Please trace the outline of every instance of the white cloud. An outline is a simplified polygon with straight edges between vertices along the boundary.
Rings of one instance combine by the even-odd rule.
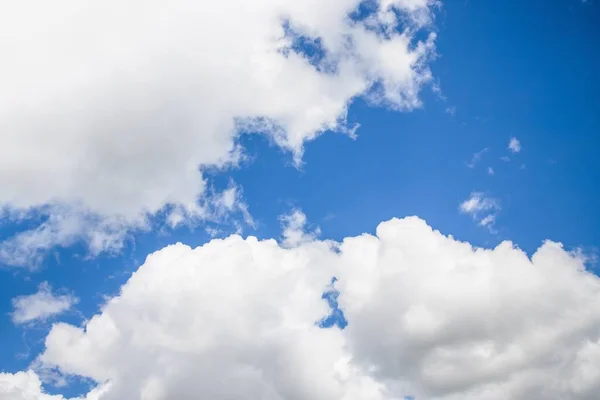
[[[492,167],[488,167],[487,171],[488,173],[488,175],[493,176],[495,173],[494,169]]]
[[[82,239],[87,245],[87,257],[94,257],[103,252],[118,253],[122,248],[126,240],[131,237],[128,231],[132,229],[145,230],[152,229],[152,224],[145,220],[130,221],[118,216],[100,216],[89,212],[80,206],[52,205],[36,212],[49,215],[47,219],[35,228],[23,231],[0,243],[0,263],[34,269],[39,266],[49,250],[56,246],[67,247]],[[173,206],[167,215],[166,222],[171,228],[181,224],[194,224],[199,220],[226,223],[230,215],[240,216],[248,226],[254,226],[254,221],[242,196],[241,188],[232,183],[228,188],[220,192],[209,190],[197,204],[187,208],[180,206]],[[22,214],[19,219],[27,219]]]
[[[516,137],[512,137],[509,141],[508,148],[512,153],[517,153],[521,151],[521,146],[520,142]]]
[[[282,235],[283,238],[282,243],[285,247],[295,247],[303,243],[309,242],[315,239],[320,234],[320,230],[318,227],[312,232],[307,232],[306,226],[307,224],[307,219],[305,214],[301,210],[295,209],[288,214],[280,216],[283,230]]]
[[[219,192],[210,191],[204,197],[198,205],[198,210],[191,212],[184,207],[179,206],[174,207],[168,214],[167,221],[172,227],[176,227],[177,225],[195,223],[194,219],[199,216],[205,220],[211,220],[214,222],[225,221],[229,215],[239,213],[247,225],[254,227],[255,223],[242,196],[242,188],[231,181],[229,187]]]
[[[463,213],[474,214],[484,211],[499,209],[499,206],[497,200],[486,196],[480,192],[473,192],[468,199],[461,203],[459,207]]]
[[[19,372],[15,374],[0,373],[0,400],[62,400],[63,396],[52,396],[42,393],[41,383],[39,377],[32,371],[25,372]]]
[[[482,218],[479,222],[479,223],[481,226],[491,228],[495,222],[496,218],[496,215],[494,214],[488,214],[488,215]]]
[[[497,199],[491,198],[480,192],[472,192],[469,197],[459,205],[459,210],[463,213],[468,214],[482,226],[488,228],[490,232],[494,232],[493,228],[496,218],[496,214],[501,208]]]
[[[40,209],[54,221],[83,214],[85,228],[75,228],[79,233],[96,229],[102,238],[97,242],[118,249],[125,235],[112,229],[144,226],[147,216],[169,206],[181,210],[170,223],[182,215],[203,216],[207,213],[197,202],[207,192],[201,169],[235,164],[243,152],[235,143],[240,129],[264,132],[300,160],[305,142],[313,139],[326,130],[350,131],[345,122],[348,104],[357,96],[364,96],[372,103],[406,111],[420,106],[419,90],[432,79],[428,63],[435,53],[433,33],[416,40],[416,31],[432,22],[433,0],[378,0],[379,10],[363,21],[353,21],[347,16],[360,5],[358,0],[343,0],[334,2],[281,0],[211,2],[171,1],[166,9],[163,2],[135,0],[126,3],[112,0],[95,3],[67,0],[56,2],[33,0],[25,2],[11,2],[0,16],[0,48],[4,49],[0,88],[0,129],[3,133],[0,149],[0,205],[19,210]],[[293,49],[297,36],[319,38],[323,56],[318,65]],[[63,236],[82,236],[69,231],[44,235],[44,240],[57,239],[51,244],[61,244]],[[91,219],[108,219],[98,225],[87,226]]]
[[[572,399],[595,400],[600,392],[600,278],[586,271],[582,259],[553,242],[545,242],[531,258],[507,241],[492,249],[479,249],[436,232],[416,217],[380,223],[376,234],[345,238],[340,244],[315,240],[287,249],[273,241],[235,236],[214,241],[195,249],[179,244],[154,252],[114,297],[82,328],[62,323],[53,326],[39,362],[46,367],[57,367],[62,373],[82,375],[106,383],[97,400],[198,398],[225,399],[400,399],[409,394],[423,400]],[[315,323],[330,311],[320,296],[333,275],[338,277],[339,303],[349,323],[345,330],[317,328]],[[32,396],[24,397],[0,384],[0,398],[42,400],[32,374]],[[0,379],[14,381],[16,375],[5,374]]]
[[[42,387],[42,383],[38,375],[33,370],[29,370],[13,374],[0,372],[0,400],[66,400],[62,395],[53,395],[45,394]],[[102,387],[91,391],[85,398],[85,400],[101,400],[101,396],[105,390]],[[84,400],[83,398],[79,398],[71,400]]]
[[[479,162],[485,153],[490,149],[486,148],[485,148],[480,151],[475,153],[474,153],[472,157],[470,162],[466,165],[470,168],[474,168]]]
[[[70,310],[74,304],[78,302],[77,298],[69,294],[53,294],[51,286],[45,282],[39,286],[38,291],[34,294],[21,296],[17,297],[12,300],[13,310],[12,315],[12,319],[15,324],[20,324],[29,323],[35,321],[43,321],[47,319]]]

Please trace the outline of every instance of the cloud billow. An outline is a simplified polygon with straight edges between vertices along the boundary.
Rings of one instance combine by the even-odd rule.
[[[178,243],[153,253],[121,289],[84,327],[56,323],[45,340],[45,350],[36,363],[37,367],[93,379],[99,385],[85,398],[90,400],[200,398],[223,399],[303,399],[389,400],[408,397],[427,400],[570,399],[595,399],[600,388],[600,278],[585,270],[584,260],[576,253],[566,252],[559,243],[546,242],[530,257],[507,241],[492,249],[476,248],[433,230],[423,221],[415,217],[381,222],[375,235],[347,237],[340,243],[312,238],[289,247],[270,240],[234,236],[216,240],[194,249]],[[38,376],[32,371],[0,375],[0,397],[15,400],[63,399],[42,394]],[[348,323],[343,330],[334,326],[322,330],[317,323],[332,312],[321,293],[331,290],[331,276],[336,276],[337,303]]]
[[[389,0],[372,2],[376,7],[358,18],[349,16],[362,4],[358,0],[312,1],[277,0],[212,2],[172,1],[168,4],[137,0],[124,3],[115,0],[93,3],[68,0],[57,3],[37,1],[12,3],[9,12],[0,15],[0,47],[5,49],[0,85],[0,129],[3,133],[0,148],[0,206],[16,212],[43,210],[50,222],[28,232],[27,240],[16,240],[0,250],[0,261],[26,266],[30,261],[21,255],[82,239],[91,246],[91,253],[119,249],[129,228],[147,228],[147,217],[167,208],[188,220],[209,218],[211,211],[198,200],[207,194],[202,168],[235,165],[243,151],[235,144],[240,125],[263,132],[300,160],[304,144],[326,130],[347,130],[345,119],[349,104],[358,96],[396,109],[410,110],[420,105],[419,91],[430,79],[429,63],[435,52],[433,32],[418,40],[417,32],[429,32],[437,2],[426,0]],[[317,59],[306,52],[309,43],[317,43]],[[34,247],[21,251],[19,247],[29,243]]]

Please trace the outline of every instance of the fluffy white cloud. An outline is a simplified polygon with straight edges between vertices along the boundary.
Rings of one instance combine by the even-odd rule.
[[[357,261],[343,263],[348,269],[340,281],[340,302],[349,321],[348,337],[355,359],[363,365],[372,365],[379,380],[400,387],[411,387],[416,399],[473,400],[520,399],[594,399],[600,395],[600,279],[585,270],[582,259],[565,251],[559,243],[545,242],[531,258],[507,241],[492,250],[474,248],[433,231],[421,221],[414,219],[384,223],[377,229],[378,239],[370,238],[371,249],[361,248],[359,252],[371,255],[360,257],[356,248],[352,257]]]
[[[38,361],[46,367],[57,367],[61,373],[83,375],[103,384],[98,400],[137,399],[149,400],[210,398],[217,399],[402,399],[406,394],[422,400],[573,399],[597,399],[600,394],[600,279],[585,270],[582,258],[552,242],[545,242],[531,258],[507,241],[492,249],[476,248],[435,231],[415,217],[381,223],[376,234],[346,238],[340,243],[312,240],[287,249],[274,241],[233,236],[193,249],[177,243],[151,255],[114,298],[82,328],[61,323],[54,325],[46,340],[46,349]],[[332,276],[337,276],[338,301],[349,323],[346,329],[319,329],[315,323],[330,312],[321,297]]]
[[[511,137],[509,141],[508,148],[512,153],[517,153],[521,151],[521,144],[519,140],[515,137]]]
[[[383,0],[371,2],[379,8],[359,22],[349,17],[361,1],[279,0],[208,2],[177,0],[168,2],[111,0],[95,3],[67,0],[52,1],[29,0],[10,3],[0,15],[0,46],[3,50],[0,99],[0,205],[19,210],[42,207],[51,220],[66,219],[82,214],[83,228],[68,223],[67,232],[44,234],[43,240],[54,239],[50,244],[63,244],[83,232],[98,231],[85,239],[101,249],[118,249],[124,237],[123,229],[128,226],[143,227],[147,213],[153,214],[167,206],[173,207],[174,221],[182,216],[203,218],[207,213],[198,200],[206,191],[201,168],[234,164],[243,151],[234,144],[240,130],[262,131],[300,159],[304,143],[326,130],[344,130],[347,107],[354,97],[364,95],[373,103],[409,110],[420,105],[418,94],[422,85],[431,80],[428,62],[434,52],[434,33],[421,40],[414,39],[417,31],[430,23],[435,0]],[[297,50],[298,37],[318,39],[316,56],[311,59]],[[51,231],[64,227],[60,224],[53,224]]]
[[[0,400],[66,400],[62,395],[51,395],[44,393],[39,376],[32,370],[20,372],[14,374],[6,373],[0,373]],[[70,399],[73,400],[100,400],[105,388],[100,387],[93,390],[84,398]]]
[[[39,286],[38,290],[35,294],[21,296],[17,297],[12,300],[13,309],[12,318],[13,322],[17,324],[22,324],[34,321],[44,320],[70,310],[72,306],[79,301],[75,296],[68,294],[54,294],[50,285],[46,281]]]
[[[43,393],[39,377],[32,371],[27,371],[25,372],[19,372],[15,374],[0,373],[0,400],[63,400],[63,396],[51,396]]]

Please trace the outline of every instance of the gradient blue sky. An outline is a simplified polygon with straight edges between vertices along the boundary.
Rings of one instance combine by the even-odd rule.
[[[243,189],[243,197],[257,226],[244,226],[244,234],[265,238],[281,236],[280,216],[296,208],[304,211],[312,227],[320,226],[320,237],[336,240],[374,230],[380,221],[417,214],[437,230],[478,246],[492,247],[504,240],[511,240],[530,254],[546,239],[562,242],[569,249],[581,248],[592,256],[600,246],[600,208],[597,201],[600,178],[600,79],[600,4],[575,0],[489,1],[446,1],[436,14],[438,58],[430,65],[439,91],[426,88],[421,95],[423,107],[412,112],[399,112],[355,101],[349,109],[348,122],[360,124],[355,140],[341,133],[327,133],[306,145],[302,166],[294,167],[292,157],[260,135],[242,135],[240,142],[250,157],[238,168],[211,173],[210,180],[217,188],[225,188],[232,179]],[[192,229],[185,227],[136,234],[121,253],[88,259],[83,245],[54,249],[35,272],[7,267],[0,270],[0,370],[11,372],[26,368],[42,349],[51,322],[30,326],[15,326],[11,320],[12,300],[15,296],[34,293],[41,281],[67,291],[81,299],[73,310],[61,316],[59,320],[78,323],[96,313],[105,296],[114,294],[149,253],[177,240],[195,246],[210,240],[203,224]],[[497,200],[496,222],[490,231],[458,208],[475,191]],[[30,222],[19,224],[5,222],[0,228],[0,239],[6,239]],[[519,139],[521,150],[515,154],[507,148],[512,137]],[[223,223],[221,236],[236,231],[232,225]],[[67,394],[78,391],[77,385],[60,391]],[[477,160],[473,156],[485,149]]]

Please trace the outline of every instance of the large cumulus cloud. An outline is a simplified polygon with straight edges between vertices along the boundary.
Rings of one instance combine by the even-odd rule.
[[[582,260],[551,241],[543,244],[531,258],[507,241],[492,249],[480,249],[438,233],[417,217],[381,222],[375,235],[352,236],[339,243],[310,239],[283,248],[276,241],[232,236],[194,249],[178,243],[153,253],[122,288],[84,327],[56,323],[46,339],[46,348],[37,363],[45,368],[57,368],[60,373],[86,376],[99,383],[99,400],[128,399],[160,400],[167,399],[402,399],[408,395],[420,400],[597,399],[600,393],[600,278],[586,271]],[[335,275],[339,304],[349,322],[346,328],[319,329],[317,322],[331,312],[320,296]]]
[[[372,0],[358,12],[360,0],[247,0],[211,1],[172,0],[168,2],[135,0],[126,2],[111,0],[99,2],[29,0],[10,3],[0,14],[0,48],[4,49],[0,79],[0,206],[20,213],[33,207],[49,217],[48,223],[0,251],[0,259],[13,264],[28,264],[19,247],[42,248],[71,243],[74,236],[83,236],[95,252],[120,247],[127,227],[144,227],[145,217],[169,206],[178,218],[204,218],[210,211],[197,201],[207,192],[201,169],[235,163],[242,153],[234,141],[240,130],[261,131],[300,158],[304,143],[326,130],[344,130],[347,106],[356,96],[367,95],[372,102],[407,110],[419,106],[420,87],[431,78],[427,63],[434,51],[434,35],[418,40],[415,33],[431,23],[433,0]],[[310,46],[313,57],[303,53]]]

